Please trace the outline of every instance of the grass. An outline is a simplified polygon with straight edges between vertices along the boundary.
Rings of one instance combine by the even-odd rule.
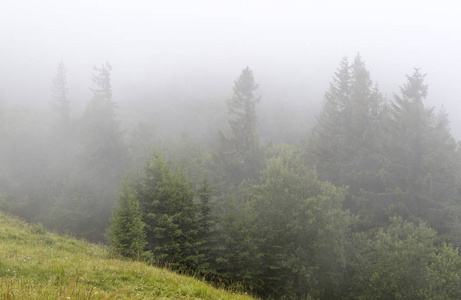
[[[132,261],[116,258],[107,247],[60,236],[47,232],[41,225],[30,225],[19,219],[0,212],[0,299],[252,299],[251,297],[233,292],[215,288],[195,278],[179,275],[166,269],[153,267],[142,262]]]

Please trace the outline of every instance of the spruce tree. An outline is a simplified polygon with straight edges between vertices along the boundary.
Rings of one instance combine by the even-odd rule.
[[[382,167],[382,152],[383,134],[382,125],[385,119],[386,113],[384,101],[378,88],[373,85],[370,75],[360,55],[357,55],[350,66],[347,58],[343,58],[328,91],[325,96],[323,108],[308,145],[310,155],[311,165],[315,165],[321,179],[330,181],[336,185],[349,185],[350,192],[344,203],[345,207],[357,212],[363,209],[363,197],[377,197],[386,190],[380,180],[379,174]]]
[[[447,117],[443,112],[436,117],[433,108],[425,108],[423,101],[427,97],[428,87],[424,80],[425,76],[416,68],[412,75],[407,77],[407,82],[401,88],[401,96],[396,96],[390,108],[392,118],[389,125],[391,134],[389,140],[386,157],[386,165],[382,173],[382,177],[387,187],[392,193],[392,202],[389,209],[405,218],[421,218],[428,221],[431,226],[440,232],[448,232],[456,221],[456,217],[453,213],[454,203],[458,197],[459,175],[457,170],[460,163],[458,147],[449,132]]]
[[[341,173],[342,177],[341,184],[349,186],[349,196],[346,197],[345,206],[355,212],[360,212],[363,219],[370,219],[370,212],[367,207],[364,209],[363,205],[367,206],[370,203],[380,202],[382,196],[385,191],[385,187],[380,180],[379,174],[382,167],[382,144],[384,143],[383,134],[383,124],[386,119],[386,111],[384,107],[384,100],[377,86],[373,84],[369,73],[360,55],[357,55],[351,68],[351,98],[346,125],[346,138],[343,150],[347,157],[343,162]]]
[[[210,272],[210,260],[212,256],[212,252],[216,245],[216,239],[214,230],[216,219],[212,213],[212,202],[211,204],[212,192],[208,178],[205,174],[196,192],[198,197],[197,210],[198,215],[196,220],[197,232],[195,247],[197,250],[197,266],[199,270],[206,272]]]
[[[52,98],[51,103],[52,107],[59,115],[59,125],[64,128],[69,126],[70,118],[70,101],[68,97],[68,92],[66,76],[66,69],[64,64],[61,60],[57,68],[55,76],[53,79],[51,90],[52,90]]]
[[[253,73],[247,66],[242,72],[238,79],[234,83],[232,98],[226,100],[229,117],[229,123],[231,131],[231,135],[230,139],[235,148],[236,154],[244,160],[249,158],[251,152],[259,147],[259,139],[256,127],[257,122],[256,109],[256,104],[260,101],[261,97],[255,97],[254,92],[259,86],[254,82]]]
[[[98,68],[94,66],[92,96],[85,109],[83,119],[83,137],[85,149],[83,161],[97,174],[107,178],[108,177],[114,180],[118,180],[127,162],[126,149],[119,123],[115,118],[115,109],[117,105],[112,99],[111,76],[112,67],[107,63]]]
[[[318,179],[315,171],[308,168],[303,162],[300,153],[297,149],[285,147],[279,156],[269,160],[266,168],[262,173],[262,183],[253,187],[251,204],[255,214],[253,242],[258,246],[253,259],[258,262],[258,266],[253,272],[259,271],[258,278],[263,282],[260,291],[265,298],[290,298],[305,299],[309,295],[314,298],[336,299],[341,298],[341,285],[344,280],[346,261],[345,253],[346,235],[352,220],[348,212],[342,211],[342,203],[345,197],[346,188],[338,188],[327,182],[323,182]]]
[[[345,132],[346,118],[346,108],[349,104],[351,91],[351,80],[350,65],[347,57],[344,57],[341,61],[339,66],[333,77],[333,81],[331,82],[328,90],[325,95],[321,112],[317,119],[317,124],[314,126],[311,138],[308,145],[313,160],[321,178],[325,180],[329,180],[335,184],[341,184],[339,168],[342,164],[342,156],[341,151],[347,137]]]
[[[144,231],[145,224],[142,220],[142,212],[137,198],[135,189],[133,187],[133,183],[127,180],[122,185],[118,194],[118,204],[114,209],[112,219],[112,223],[108,231],[108,239],[111,246],[116,252],[124,256],[133,257],[138,256],[142,254],[146,245],[146,235]]]
[[[115,118],[115,103],[112,99],[111,76],[111,66],[107,63],[98,68],[94,67],[93,78],[92,96],[86,106],[81,119],[78,123],[78,145],[71,145],[78,150],[73,158],[76,162],[64,182],[61,194],[55,197],[57,200],[52,209],[59,213],[53,213],[53,222],[56,226],[67,227],[70,233],[76,233],[93,241],[103,241],[105,232],[110,221],[112,209],[116,202],[117,196],[117,189],[121,181],[122,173],[127,165],[126,151],[122,133],[119,127],[119,123]]]
[[[228,183],[231,187],[235,187],[248,179],[256,179],[264,164],[264,158],[262,149],[260,145],[257,129],[257,125],[256,104],[260,101],[261,97],[255,97],[254,93],[258,87],[254,80],[253,73],[247,66],[238,78],[234,83],[233,92],[233,96],[226,102],[228,111],[230,132],[228,136],[220,133],[219,147],[218,152],[215,157],[219,168],[223,171],[220,180]]]
[[[258,277],[260,270],[258,267],[257,246],[255,242],[255,213],[251,206],[249,199],[248,187],[241,187],[238,192],[225,194],[222,206],[223,213],[219,217],[217,224],[217,246],[214,252],[214,262],[212,265],[212,271],[216,270],[218,277],[231,286],[233,284],[241,285],[257,290],[261,286],[261,281]]]
[[[411,76],[407,76],[407,82],[400,88],[401,92],[401,96],[395,95],[394,102],[391,103],[390,110],[392,118],[390,125],[392,135],[388,147],[388,151],[384,179],[388,187],[393,189],[395,195],[391,208],[397,213],[402,216],[407,217],[414,215],[421,217],[423,207],[428,207],[426,193],[420,193],[424,188],[424,184],[423,155],[429,151],[426,136],[429,132],[432,125],[433,115],[433,110],[425,108],[423,101],[427,95],[428,86],[424,82],[425,75],[421,74],[416,68],[414,72]]]
[[[198,251],[195,247],[197,235],[197,226],[196,222],[197,208],[194,202],[195,192],[192,187],[192,182],[188,179],[184,170],[179,166],[175,166],[165,159],[164,155],[160,153],[153,153],[148,159],[144,168],[144,172],[137,181],[136,190],[143,214],[143,220],[146,226],[147,249],[152,252],[155,260],[161,264],[167,264],[174,269],[185,270],[193,270],[197,268],[197,255]]]

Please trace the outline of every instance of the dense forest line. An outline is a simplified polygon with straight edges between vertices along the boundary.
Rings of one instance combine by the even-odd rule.
[[[111,66],[107,63],[93,69],[92,96],[81,115],[75,117],[70,110],[65,66],[61,62],[52,81],[52,115],[37,113],[23,106],[0,102],[0,208],[32,222],[40,222],[50,229],[99,242],[107,242],[121,254],[231,285],[242,285],[253,293],[264,298],[337,299],[461,299],[460,219],[461,213],[461,161],[460,144],[451,136],[447,111],[442,108],[435,110],[424,105],[428,92],[423,73],[415,68],[392,99],[385,99],[372,79],[361,57],[357,55],[352,62],[346,57],[341,60],[323,100],[322,108],[315,120],[291,118],[289,113],[277,112],[284,119],[264,127],[267,132],[278,127],[278,132],[266,133],[263,140],[258,122],[258,104],[265,100],[258,95],[258,84],[248,66],[235,80],[231,97],[220,105],[227,108],[227,121],[212,115],[197,115],[190,119],[204,122],[201,128],[215,128],[214,136],[201,137],[201,142],[187,135],[171,138],[158,131],[153,120],[118,120],[120,108],[112,99]],[[184,106],[184,112],[201,110]]]

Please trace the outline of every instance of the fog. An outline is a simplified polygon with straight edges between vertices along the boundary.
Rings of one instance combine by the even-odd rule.
[[[25,1],[19,0],[0,3],[0,96],[2,100],[40,104],[49,103],[51,79],[61,58],[68,69],[67,78],[72,107],[81,108],[90,96],[91,67],[108,61],[113,67],[114,100],[127,110],[134,103],[160,98],[161,94],[171,89],[187,98],[202,97],[214,97],[219,101],[230,95],[233,80],[245,66],[249,66],[253,71],[265,101],[282,101],[290,105],[319,106],[332,75],[343,56],[354,57],[358,52],[362,55],[374,81],[390,100],[415,66],[427,75],[426,80],[429,86],[428,105],[438,107],[444,105],[450,114],[453,132],[458,139],[461,135],[460,103],[461,93],[456,87],[459,79],[461,44],[459,36],[461,5],[454,1],[425,1],[415,2],[389,1],[377,3],[369,1],[175,1]]]
[[[0,210],[59,233],[109,244],[112,253],[171,268],[225,286],[240,287],[262,298],[369,299],[399,298],[461,299],[460,277],[461,217],[461,77],[461,4],[452,1],[115,1],[0,0]],[[3,271],[19,279],[20,273],[5,265]],[[45,274],[47,282],[60,274]]]

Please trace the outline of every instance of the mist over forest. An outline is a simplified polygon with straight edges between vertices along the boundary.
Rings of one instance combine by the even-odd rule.
[[[167,3],[139,1],[80,1],[73,3],[52,0],[0,3],[0,209],[57,232],[108,245],[118,255],[160,266],[269,299],[460,299],[461,258],[458,251],[461,242],[461,92],[459,88],[461,5],[453,1],[439,1],[370,3],[363,1],[289,1],[172,1]]]

